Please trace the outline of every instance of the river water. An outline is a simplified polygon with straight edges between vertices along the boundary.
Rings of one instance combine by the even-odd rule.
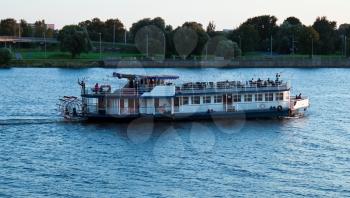
[[[0,197],[157,197],[273,197],[320,197],[341,197],[350,196],[350,107],[349,82],[350,70],[344,69],[107,69],[14,69],[0,69]],[[178,122],[174,123],[156,122],[142,123],[138,121],[123,124],[107,123],[66,123],[56,113],[58,98],[65,95],[79,95],[78,78],[86,77],[90,85],[99,82],[120,85],[119,81],[110,77],[113,71],[128,73],[149,74],[179,74],[182,81],[246,80],[261,77],[274,77],[275,73],[281,72],[283,78],[292,82],[294,95],[301,93],[310,96],[312,104],[307,116],[299,119],[199,122]]]

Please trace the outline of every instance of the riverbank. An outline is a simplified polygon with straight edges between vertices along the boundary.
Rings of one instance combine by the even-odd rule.
[[[19,67],[48,68],[119,68],[170,68],[168,67],[177,68],[350,68],[350,59],[325,59],[316,58],[312,59],[304,59],[300,60],[296,59],[288,60],[271,59],[253,60],[212,61],[179,60],[149,61],[151,60],[106,60],[102,61],[96,60],[71,59],[65,60],[54,60],[50,59],[46,60],[31,60],[11,61],[8,65],[0,67]]]
[[[8,64],[2,67],[10,67],[27,68],[25,67],[32,68],[83,68],[96,67],[100,67],[104,65],[102,61],[92,60],[86,59],[88,60],[80,59],[57,59],[59,60],[53,59],[40,59],[36,60],[20,60],[12,61]]]

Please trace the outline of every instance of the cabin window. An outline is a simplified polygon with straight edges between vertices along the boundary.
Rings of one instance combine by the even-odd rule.
[[[256,94],[255,97],[255,101],[259,101],[259,102],[263,101],[263,94]]]
[[[244,97],[244,101],[247,102],[252,102],[252,94],[246,94]]]
[[[211,96],[204,96],[203,99],[203,103],[206,104],[210,104],[211,102]]]
[[[193,96],[192,99],[192,104],[200,104],[200,96]]]
[[[189,103],[189,98],[187,97],[183,97],[183,105],[188,105]]]
[[[289,92],[285,92],[284,96],[285,100],[289,100],[289,95],[290,93]]]
[[[233,95],[233,101],[236,102],[241,102],[242,100],[241,99],[241,95]]]
[[[273,101],[273,93],[266,93],[265,96],[265,101]]]
[[[223,101],[223,97],[221,96],[214,96],[214,102],[217,103],[222,103]]]
[[[275,97],[276,101],[282,101],[284,97],[283,93],[276,93],[276,99]]]

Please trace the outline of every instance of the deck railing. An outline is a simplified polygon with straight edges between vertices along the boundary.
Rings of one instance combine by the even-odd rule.
[[[274,90],[272,91],[284,90],[290,88],[290,85],[287,83],[281,83],[272,85],[271,84],[265,85],[252,84],[250,85],[236,84],[238,85],[226,84],[208,84],[204,86],[202,85],[196,84],[192,84],[192,86],[186,86],[176,87],[176,93],[180,94],[183,93],[202,93],[223,92],[230,92],[235,91],[235,92],[256,91],[267,91]]]
[[[96,90],[95,88],[88,88],[82,89],[81,95],[88,95],[101,96],[105,95],[121,97],[123,96],[127,97],[134,96],[139,96],[146,92],[150,92],[154,87],[143,87],[141,88],[124,88],[118,89],[112,92],[113,91],[105,91],[100,89]]]
[[[276,91],[289,89],[290,87],[289,83],[280,81],[267,81],[262,81],[258,83],[256,81],[252,82],[248,81],[249,82],[244,83],[237,81],[227,81],[223,82],[219,82],[215,83],[211,82],[202,82],[186,83],[179,86],[175,86],[176,94],[189,94],[193,93],[202,94],[208,93],[231,92],[249,92],[272,91]],[[114,91],[110,90],[105,90],[101,89],[89,88],[82,89],[82,95],[101,96],[124,97],[137,97],[142,95],[143,93],[152,91],[154,86],[145,87],[129,88],[121,88]]]

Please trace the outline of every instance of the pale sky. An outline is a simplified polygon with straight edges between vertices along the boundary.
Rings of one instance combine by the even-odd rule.
[[[186,21],[196,21],[201,23],[206,27],[209,21],[215,21],[218,30],[227,29],[231,29],[238,26],[249,17],[265,14],[275,15],[279,19],[278,23],[282,23],[285,18],[289,16],[297,16],[304,24],[311,25],[317,16],[326,16],[330,19],[338,22],[338,25],[344,23],[350,23],[350,0],[240,0],[242,1],[234,0],[175,0],[171,1],[161,0],[0,0],[0,19],[11,17],[17,19],[24,19],[30,22],[41,19],[45,19],[47,23],[52,23],[56,25],[56,28],[60,28],[64,25],[71,24],[76,24],[81,21],[98,17],[103,20],[110,18],[119,18],[128,28],[135,22],[142,18],[155,17],[159,16],[165,19],[166,23],[176,27]]]

